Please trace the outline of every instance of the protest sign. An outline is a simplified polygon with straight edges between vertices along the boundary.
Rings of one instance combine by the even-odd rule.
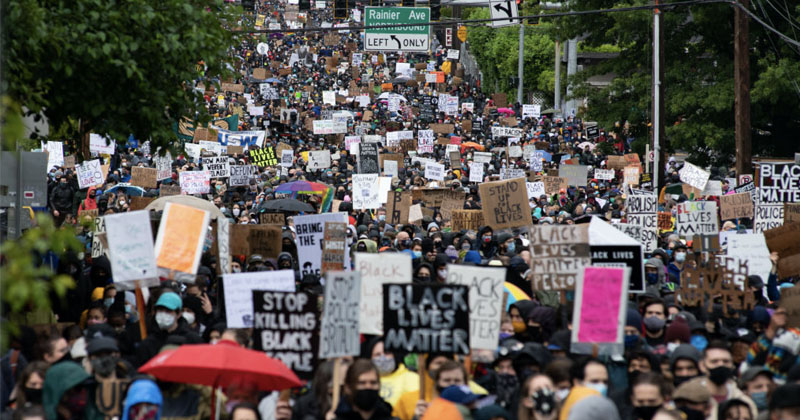
[[[172,174],[172,166],[171,168],[172,160],[171,156],[168,152],[165,156],[155,156],[153,159],[157,172],[157,180],[161,180],[171,178]]]
[[[481,227],[485,225],[483,217],[483,210],[453,210],[451,218],[452,229],[455,231],[466,230],[472,230],[477,232]]]
[[[207,171],[183,171],[179,173],[179,182],[182,193],[191,195],[194,194],[205,194],[209,193],[210,187],[210,173]]]
[[[717,256],[717,258],[711,258],[707,263],[685,264],[681,273],[680,286],[676,294],[685,308],[700,307],[710,313],[714,310],[715,302],[720,303],[724,318],[730,318],[737,315],[729,312],[729,308],[737,311],[746,310],[751,310],[755,304],[755,297],[749,289],[748,266],[738,258],[726,256]]]
[[[594,177],[599,180],[614,180],[615,178],[615,171],[612,169],[595,169],[594,172]]]
[[[95,159],[97,160],[85,161],[81,165],[76,165],[76,169],[78,180],[79,188],[82,189],[103,184],[105,180],[99,159]]]
[[[168,202],[164,208],[155,244],[156,263],[158,267],[160,277],[178,280],[183,280],[193,283],[194,278],[202,253],[210,217],[210,212],[192,207]]]
[[[781,289],[780,307],[786,310],[786,323],[787,327],[792,327],[796,328],[800,327],[800,287],[790,287]]]
[[[279,163],[272,147],[264,147],[257,149],[249,149],[248,154],[250,162],[255,165],[260,167],[275,166]]]
[[[710,176],[710,173],[694,165],[687,161],[679,171],[679,176],[681,181],[692,186],[703,191]]]
[[[718,230],[717,211],[717,207],[716,202],[710,201],[693,201],[678,203],[676,221],[677,230],[677,234],[681,236],[700,235],[717,235]]]
[[[470,329],[470,348],[477,349],[496,350],[499,336],[501,316],[504,311],[503,303],[504,291],[504,284],[506,276],[505,269],[496,268],[476,267],[462,265],[448,264],[446,284],[457,284],[469,287]]]
[[[370,334],[379,335],[383,334],[383,284],[390,283],[410,283],[412,278],[411,257],[408,253],[384,253],[380,254],[362,253],[355,253],[355,267],[354,271],[359,273],[361,280],[359,327],[359,332],[363,334]]]
[[[531,257],[532,285],[533,290],[570,290],[574,288],[579,274],[582,268],[591,264],[588,228],[588,223],[579,225],[535,225],[530,227],[529,233]]]
[[[128,289],[135,289],[137,279],[142,287],[151,287],[158,286],[159,282],[155,258],[149,212],[145,211],[132,211],[132,212],[108,215],[104,217],[110,262],[115,285],[120,285]]]
[[[568,182],[566,178],[561,177],[557,176],[542,176],[542,182],[544,183],[545,189],[547,195],[558,194],[562,189],[565,190],[569,188]]]
[[[491,129],[493,138],[508,137],[522,137],[524,134],[523,130],[519,128],[492,126]]]
[[[47,172],[57,167],[63,167],[65,163],[64,153],[63,148],[63,143],[55,141],[48,141],[47,143],[41,142],[42,151],[47,153]]]
[[[750,193],[740,193],[738,194],[731,194],[720,196],[720,218],[722,221],[739,218],[752,218],[754,215],[754,207]]]
[[[800,164],[792,163],[762,163],[758,165],[760,169],[759,176],[759,187],[758,191],[759,203],[764,204],[800,203]]]
[[[592,266],[599,267],[630,268],[630,274],[628,292],[633,293],[641,293],[645,292],[643,257],[642,246],[620,245],[591,245],[590,248]]]
[[[608,169],[615,170],[623,170],[627,164],[626,159],[622,156],[611,155],[607,157],[607,163],[606,165]]]
[[[170,184],[162,184],[159,188],[159,197],[162,197],[176,195],[180,195],[182,192],[180,185]]]
[[[528,118],[539,119],[541,112],[541,105],[535,104],[522,104],[522,119]]]
[[[755,214],[753,226],[754,232],[761,233],[774,228],[782,226],[784,223],[784,207],[780,204],[763,204],[759,203],[755,208]]]
[[[795,222],[800,222],[800,203],[784,203],[784,223],[789,224]]]
[[[640,166],[626,166],[624,169],[624,183],[633,186],[639,186],[640,170]]]
[[[389,191],[387,195],[386,212],[386,223],[393,225],[408,223],[409,210],[412,203],[412,196],[410,192]]]
[[[358,210],[369,209],[375,209],[380,208],[382,204],[379,197],[378,178],[379,176],[376,172],[371,174],[353,174],[352,178],[353,188],[353,195],[352,200],[354,209]]]
[[[359,143],[358,164],[358,174],[380,174],[379,159],[379,143]]]
[[[484,178],[484,167],[482,163],[476,163],[474,162],[469,164],[469,182],[475,182],[479,183],[483,182]]]
[[[500,176],[502,180],[508,180],[516,178],[525,178],[526,174],[524,170],[520,168],[501,168],[500,172]]]
[[[419,130],[417,133],[418,139],[417,152],[421,154],[428,153],[433,153],[435,138],[433,130]]]
[[[623,339],[627,307],[626,302],[628,290],[628,281],[630,274],[629,268],[594,267],[585,267],[580,273],[575,289],[575,303],[573,311],[573,326],[571,334],[571,351],[575,353],[592,354],[596,348],[598,354],[614,354],[621,355],[625,349]]]
[[[148,205],[156,199],[155,197],[131,196],[130,199],[130,205],[129,207],[131,211],[142,210]]]
[[[331,164],[331,155],[329,150],[322,150],[318,151],[308,151],[308,159],[307,168],[311,170],[318,169],[325,169],[330,168]]]
[[[527,195],[529,199],[539,199],[542,195],[546,195],[545,191],[544,182],[526,182]]]
[[[347,224],[338,222],[326,222],[324,226],[324,236],[321,268],[323,273],[330,271],[339,271],[345,269],[344,264],[345,261],[344,256],[346,247]]]
[[[483,208],[483,214],[485,223],[495,229],[499,229],[531,225],[532,221],[524,177],[508,180],[479,184],[479,192]]]
[[[387,352],[397,351],[405,353],[450,353],[466,355],[470,353],[469,290],[467,286],[459,285],[423,284],[383,284],[383,305],[384,347]]]
[[[247,255],[258,254],[265,258],[277,258],[282,249],[282,233],[281,226],[260,224],[255,225],[251,224],[244,225],[240,224],[234,224],[230,230],[230,253],[233,255]]]
[[[657,247],[657,196],[654,194],[647,194],[643,195],[629,195],[626,199],[626,204],[627,220],[629,224],[641,227],[640,241],[644,246],[644,252],[649,253],[653,252]]]
[[[659,231],[670,231],[674,230],[674,225],[671,212],[657,212],[658,222],[658,227]]]
[[[254,290],[252,294],[253,306],[253,333],[254,349],[264,351],[266,355],[281,361],[301,378],[306,379],[311,379],[318,364],[319,331],[317,301],[316,297],[311,296],[303,292],[294,292],[290,293],[274,291]]]
[[[90,133],[90,153],[95,153],[99,155],[104,154],[111,155],[115,154],[116,142],[109,137],[98,135],[100,134]]]
[[[384,171],[384,175],[391,177],[397,177],[398,175],[398,168],[397,161],[391,160],[384,160],[383,163]]]
[[[255,167],[251,165],[229,165],[229,176],[228,185],[232,187],[237,186],[249,186],[250,180],[254,178],[257,172]]]
[[[767,246],[763,233],[734,233],[727,236],[727,256],[736,257],[747,261],[750,275],[757,275],[764,279],[768,279],[772,267],[772,263],[770,259],[770,251]]]
[[[339,120],[313,120],[312,124],[313,134],[321,135],[334,134],[347,133],[347,122]]]
[[[295,278],[293,270],[278,270],[274,271],[244,272],[240,273],[225,273],[223,277],[226,321],[229,328],[252,328],[254,317],[252,294],[253,290],[263,290],[289,292],[295,292]]]
[[[430,180],[434,180],[443,181],[444,177],[445,169],[443,164],[434,163],[429,161],[425,166],[425,178]]]
[[[323,242],[325,235],[325,226],[327,222],[348,223],[348,217],[346,213],[341,212],[339,213],[328,213],[297,216],[293,218],[295,230],[299,264],[301,276],[305,276],[309,274],[320,276],[322,268],[323,249]],[[345,246],[344,255],[344,264],[349,267],[350,263],[349,250]]]
[[[588,166],[584,165],[560,165],[559,170],[559,177],[566,179],[569,186],[579,186],[581,187],[586,186],[587,180],[588,170]]]
[[[778,278],[785,278],[800,275],[800,240],[797,239],[800,235],[800,222],[796,222],[767,230],[763,233],[768,247],[771,252],[777,252],[779,256],[778,265]]]
[[[359,317],[361,284],[358,272],[331,271],[326,273],[323,314],[321,322],[320,339],[320,350],[319,355],[320,359],[350,356],[358,356],[360,352]]]
[[[229,158],[225,155],[221,156],[204,157],[202,158],[203,164],[203,169],[209,172],[211,178],[226,178],[230,176],[230,171]]]
[[[423,216],[421,204],[413,204],[409,209],[409,215],[408,217],[409,223],[415,223],[423,219],[424,215]]]
[[[281,159],[280,164],[282,167],[289,168],[293,166],[294,162],[294,154],[293,150],[282,150],[281,153]]]

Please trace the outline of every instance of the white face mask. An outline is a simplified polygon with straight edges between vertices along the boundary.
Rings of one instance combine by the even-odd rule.
[[[120,200],[120,205],[124,205],[123,206],[126,204],[126,201],[122,200],[121,202]]]
[[[191,312],[184,312],[183,311],[182,316],[190,326],[191,325],[195,322],[195,314]]]
[[[439,277],[442,278],[446,278],[447,276],[447,269],[442,269],[437,271]]]
[[[232,210],[232,214],[236,217],[238,217],[240,215],[241,211],[239,208],[235,208]]]
[[[157,312],[155,318],[156,322],[160,329],[165,330],[172,326],[175,322],[175,315],[170,313],[164,312]]]

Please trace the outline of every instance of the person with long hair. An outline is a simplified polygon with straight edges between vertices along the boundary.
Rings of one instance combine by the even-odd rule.
[[[534,374],[525,381],[522,386],[519,394],[520,398],[517,417],[518,420],[552,420],[558,417],[559,409],[556,397],[556,389],[552,380],[549,376],[542,374]]]
[[[394,420],[391,414],[393,408],[380,397],[380,376],[377,368],[370,360],[358,359],[349,367],[345,376],[344,387],[344,397],[340,402],[335,412],[335,419],[340,420]]]
[[[12,409],[17,409],[23,407],[28,403],[38,405],[42,405],[42,392],[44,381],[49,364],[43,361],[35,361],[30,363],[20,372],[18,380],[10,396],[11,400],[9,407]]]

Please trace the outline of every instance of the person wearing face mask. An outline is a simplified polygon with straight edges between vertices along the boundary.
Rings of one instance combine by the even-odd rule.
[[[139,379],[132,383],[128,389],[123,407],[123,414],[121,420],[160,420],[163,402],[163,398],[160,390],[156,383],[149,379]]]
[[[664,283],[666,276],[663,263],[660,258],[652,257],[646,261],[645,266],[646,287],[652,290],[659,291]]]
[[[95,387],[91,385],[90,376],[81,366],[74,362],[64,362],[51,366],[48,370],[44,382],[42,399],[47,419],[58,420],[101,420],[105,417],[99,411],[94,403]]]
[[[157,354],[167,342],[168,337],[173,336],[179,336],[183,338],[187,344],[198,344],[202,342],[201,337],[189,328],[188,324],[184,318],[180,316],[182,312],[182,300],[178,294],[170,291],[165,291],[161,293],[155,305],[155,328],[151,328],[148,332],[147,338],[141,342],[134,365],[141,366]]]
[[[670,355],[670,369],[673,379],[673,384],[677,387],[699,375],[699,362],[702,354],[692,345],[683,344],[678,346]]]
[[[743,392],[737,387],[735,378],[736,370],[731,352],[727,345],[722,342],[711,342],[703,352],[703,356],[700,365],[701,372],[706,376],[708,380],[706,385],[711,393],[712,399],[712,412],[716,413],[716,406],[728,400],[737,399],[744,401],[750,407],[752,412],[758,412],[758,408],[751,398]],[[712,414],[712,420],[716,420],[716,417]]]
[[[368,356],[372,363],[376,368],[380,376],[380,396],[393,407],[402,395],[409,391],[415,391],[419,389],[419,378],[418,374],[410,370],[392,353],[384,352],[384,343],[382,337],[377,337],[366,343],[363,354]]]
[[[38,405],[42,404],[42,389],[47,370],[49,366],[46,362],[40,361],[35,361],[28,364],[20,373],[15,387],[10,396],[9,406],[9,410],[4,411],[4,419],[6,414],[13,415],[13,410],[23,407],[28,403]]]
[[[382,381],[376,366],[368,360],[358,359],[348,368],[344,382],[344,395],[332,416],[325,416],[329,419],[344,420],[392,420],[392,406],[381,397]]]
[[[645,340],[648,345],[652,347],[657,354],[664,354],[666,350],[665,339],[666,315],[666,308],[664,302],[660,299],[651,301],[644,306],[644,318]]]
[[[537,374],[528,378],[523,384],[520,390],[520,398],[517,417],[518,420],[554,420],[558,415],[560,407],[556,397],[555,387],[551,378],[543,374]]]
[[[426,263],[422,263],[415,270],[413,279],[414,283],[422,284],[431,283],[433,276],[433,270],[431,266]]]
[[[739,383],[739,387],[752,399],[760,413],[768,410],[769,395],[775,390],[776,385],[773,379],[773,375],[769,370],[762,366],[753,366],[746,370],[741,376]]]
[[[497,252],[497,246],[493,238],[493,232],[492,228],[488,226],[484,226],[479,230],[478,239],[479,243],[472,247],[477,249],[483,259],[489,259],[495,256]]]
[[[529,315],[537,306],[535,302],[528,300],[521,300],[510,305],[508,312],[510,316],[514,332],[514,337],[524,342],[527,336],[525,334],[527,327],[526,321]]]
[[[106,308],[104,302],[98,301],[94,301],[90,306],[87,315],[87,326],[91,326],[103,324],[107,323],[106,312]]]
[[[683,383],[675,389],[672,395],[673,402],[676,409],[680,411],[684,414],[686,420],[705,420],[711,416],[712,412],[712,401],[711,394],[707,387],[708,378],[699,377]]]
[[[570,370],[570,374],[572,386],[568,395],[563,402],[563,408],[560,413],[559,420],[566,420],[571,417],[571,410],[581,401],[592,396],[597,396],[604,397],[607,395],[608,373],[606,366],[596,359],[589,357],[585,357],[571,366]],[[616,413],[616,406],[614,410]]]
[[[667,267],[669,274],[675,276],[678,280],[685,265],[687,258],[687,246],[679,242],[675,247],[673,253],[673,260]]]
[[[637,420],[652,420],[658,410],[665,407],[670,397],[670,389],[667,383],[660,374],[652,372],[648,372],[638,375],[631,387],[632,390],[630,399],[633,409],[630,418]]]

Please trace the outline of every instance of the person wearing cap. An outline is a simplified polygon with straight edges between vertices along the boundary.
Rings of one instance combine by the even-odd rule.
[[[155,305],[155,315],[154,319],[156,327],[149,330],[147,338],[142,341],[137,352],[138,356],[135,365],[141,366],[157,354],[166,343],[169,336],[174,336],[181,337],[187,344],[195,344],[202,343],[201,337],[190,329],[185,319],[181,317],[182,307],[182,301],[179,295],[173,292],[163,292],[159,297]]]
[[[673,379],[673,383],[676,387],[689,380],[699,375],[699,362],[702,355],[693,345],[683,344],[677,347],[669,356],[670,369]]]
[[[769,420],[795,420],[800,419],[800,383],[789,383],[776,388],[772,394],[769,405]]]
[[[680,279],[680,275],[685,265],[687,257],[687,249],[686,245],[678,241],[673,251],[672,259],[673,259],[667,267],[668,273],[675,276],[675,278]]]
[[[741,376],[739,380],[739,387],[747,395],[751,398],[760,412],[767,410],[768,406],[768,395],[774,390],[776,386],[771,372],[762,366],[752,366],[745,371]]]
[[[464,385],[453,385],[444,389],[441,393],[440,397],[435,399],[430,405],[420,420],[441,420],[446,419],[450,420],[471,419],[471,412],[475,407],[476,401],[481,397],[472,392],[468,386]]]
[[[87,343],[86,350],[88,357],[89,373],[93,374],[98,381],[106,378],[113,379],[119,379],[126,378],[133,370],[131,366],[125,362],[120,360],[120,351],[117,342],[114,338],[100,336],[93,338]]]
[[[686,420],[704,420],[710,416],[712,412],[712,401],[711,394],[706,385],[709,381],[704,377],[698,377],[682,383],[672,394],[672,398],[675,408],[683,412],[686,416]]]

